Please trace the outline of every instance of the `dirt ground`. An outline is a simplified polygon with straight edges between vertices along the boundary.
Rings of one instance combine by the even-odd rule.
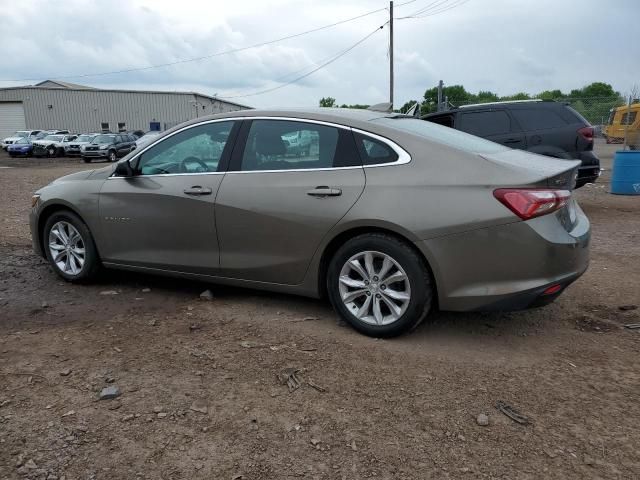
[[[119,272],[106,273],[96,285],[76,286],[64,283],[31,250],[27,219],[32,191],[59,176],[90,167],[70,159],[55,162],[1,159],[0,185],[0,478],[52,479],[365,479],[407,479],[480,478],[495,479],[640,478],[640,331],[623,327],[640,321],[640,310],[619,308],[640,305],[640,197],[613,196],[607,193],[613,146],[597,145],[606,172],[599,182],[575,193],[593,225],[592,262],[589,271],[552,305],[523,313],[439,314],[412,334],[391,340],[369,339],[340,324],[328,304],[321,301]],[[495,408],[501,400],[530,419],[529,425],[518,424]],[[278,378],[285,369],[297,369],[301,387],[291,392]],[[122,395],[112,400],[97,400],[101,389],[115,385]],[[212,301],[199,300],[199,294],[208,287],[214,292]],[[477,416],[488,414],[489,426],[479,426]]]

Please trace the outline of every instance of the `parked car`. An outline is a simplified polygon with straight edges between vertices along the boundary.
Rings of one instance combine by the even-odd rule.
[[[34,193],[30,221],[34,250],[48,259],[57,275],[70,282],[88,281],[97,274],[100,266],[168,275],[316,297],[328,296],[336,311],[359,332],[378,337],[396,335],[413,329],[435,308],[456,311],[521,309],[550,303],[588,268],[590,224],[571,193],[580,161],[562,162],[520,151],[409,116],[360,110],[319,109],[311,110],[233,112],[195,119],[179,126],[114,165],[64,176]],[[295,157],[287,153],[284,139],[300,131],[318,137],[318,153]]]
[[[33,146],[30,139],[27,137],[23,137],[8,145],[7,150],[10,156],[14,157],[19,156],[31,156],[33,151]]]
[[[7,147],[12,144],[23,138],[32,139],[41,132],[39,130],[23,130],[15,132],[12,136],[3,139],[0,145],[3,149],[7,150]]]
[[[295,132],[294,134],[283,137],[288,154],[296,155],[309,156],[312,144],[317,144],[318,138],[307,131],[302,131],[300,132]]]
[[[132,131],[124,132],[122,133],[127,133],[130,135],[134,136],[136,140],[141,137],[145,134],[145,132],[141,130],[134,130]]]
[[[162,132],[158,131],[149,131],[135,141],[136,145],[136,149],[144,146],[148,144],[157,138]]]
[[[77,138],[77,135],[69,134],[50,134],[41,139],[33,141],[33,155],[37,157],[43,156],[54,157],[64,155],[66,145]]]
[[[81,155],[81,147],[90,143],[98,134],[96,133],[91,133],[87,134],[82,134],[78,136],[74,141],[68,142],[65,146],[65,154],[68,156],[72,156]]]
[[[554,101],[529,100],[523,101],[499,102],[464,106],[449,111],[429,114],[421,118],[428,121],[467,132],[510,147],[561,159],[581,161],[576,188],[596,181],[600,174],[600,161],[593,151],[594,129],[580,114],[566,104]]]
[[[81,155],[84,161],[88,164],[94,158],[106,158],[111,162],[115,162],[119,158],[129,153],[135,149],[135,142],[132,137],[127,134],[99,134],[90,143],[86,144],[81,147]]]

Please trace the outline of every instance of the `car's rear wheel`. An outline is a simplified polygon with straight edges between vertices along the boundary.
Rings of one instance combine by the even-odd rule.
[[[47,219],[43,233],[43,243],[47,258],[57,274],[64,279],[71,282],[80,282],[89,280],[94,277],[98,272],[100,264],[99,259],[93,238],[88,228],[78,216],[68,211],[61,211],[53,214]]]
[[[328,295],[335,310],[351,325],[360,332],[373,337],[390,337],[402,334],[415,328],[423,321],[429,312],[432,304],[433,290],[429,271],[423,259],[405,242],[393,236],[379,233],[372,233],[358,236],[351,239],[338,249],[330,262],[327,274],[327,283]]]
[[[109,151],[108,158],[111,163],[116,162],[117,158],[116,152],[112,150],[113,151]]]

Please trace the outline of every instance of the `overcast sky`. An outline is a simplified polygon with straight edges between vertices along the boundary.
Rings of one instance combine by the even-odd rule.
[[[523,91],[531,93],[558,88],[567,91],[595,81],[606,81],[623,93],[640,83],[640,43],[635,38],[640,11],[639,0],[470,0],[460,6],[426,18],[397,20],[395,24],[396,106],[420,97],[441,78],[447,84],[463,84],[469,91],[490,90],[502,95]],[[44,79],[133,68],[181,60],[259,43],[322,26],[388,6],[387,0],[96,0],[92,1],[0,0],[0,79]],[[234,96],[270,89],[307,72],[352,45],[388,20],[388,12],[382,11],[348,23],[278,43],[190,63],[121,74],[65,79],[72,82],[101,87],[165,90],[192,90],[211,95]],[[317,106],[319,98],[332,95],[340,103],[376,103],[388,100],[388,30],[386,26],[340,59],[295,84],[265,94],[234,98],[237,102],[255,106]],[[408,0],[396,0],[396,17],[408,16],[432,4],[434,0],[415,0],[406,6],[397,6]],[[37,83],[37,80],[0,81],[0,87]],[[451,5],[460,0],[443,0]]]

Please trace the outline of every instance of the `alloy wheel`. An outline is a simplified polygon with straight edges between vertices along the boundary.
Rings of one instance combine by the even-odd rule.
[[[52,226],[49,233],[49,249],[53,262],[65,274],[74,276],[80,273],[85,263],[86,255],[84,240],[76,228],[71,223],[64,221],[59,221]]]
[[[353,256],[346,261],[342,268],[338,279],[340,298],[349,312],[361,321],[373,325],[388,325],[395,322],[404,314],[408,307],[411,299],[411,289],[408,275],[399,263],[390,256],[384,253],[376,251],[364,251]]]

